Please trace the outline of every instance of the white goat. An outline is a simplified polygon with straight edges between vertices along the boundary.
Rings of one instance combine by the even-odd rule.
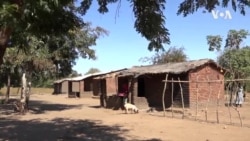
[[[134,105],[130,103],[125,103],[124,107],[125,109],[126,115],[130,109],[131,113],[134,112],[135,113],[139,113],[139,112],[138,108]]]

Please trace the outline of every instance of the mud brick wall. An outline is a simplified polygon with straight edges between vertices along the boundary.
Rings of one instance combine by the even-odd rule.
[[[224,81],[216,82],[205,82],[208,81],[222,80],[224,79],[224,75],[217,69],[216,70],[215,66],[208,65],[203,67],[202,67],[195,71],[189,73],[189,81],[193,81],[194,82],[199,81],[196,83],[190,83],[189,86],[190,99],[190,103],[193,103],[189,106],[192,108],[195,104],[198,99],[198,103],[205,103],[208,99],[210,96],[210,101],[216,103],[218,97],[221,100],[223,100],[225,91],[224,90]]]

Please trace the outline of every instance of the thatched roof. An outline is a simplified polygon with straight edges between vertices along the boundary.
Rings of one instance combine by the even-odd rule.
[[[135,75],[140,76],[138,75],[149,74],[157,74],[164,73],[179,74],[188,72],[197,68],[204,65],[208,64],[212,64],[219,68],[217,69],[224,69],[217,64],[217,63],[210,59],[202,59],[200,60],[195,60],[184,62],[173,63],[169,63],[157,65],[151,65],[145,66],[133,67],[127,70],[120,73],[120,76],[124,76]]]

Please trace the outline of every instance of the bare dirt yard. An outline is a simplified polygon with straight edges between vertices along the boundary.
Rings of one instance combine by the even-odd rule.
[[[121,110],[117,110],[107,109],[99,107],[99,99],[89,98],[82,98],[78,99],[72,98],[67,98],[67,95],[36,94],[32,94],[30,101],[30,111],[24,115],[20,115],[17,113],[13,113],[12,105],[1,105],[0,112],[0,140],[7,141],[58,141],[70,140],[109,141],[173,141],[250,141],[250,127],[244,126],[243,127],[224,124],[208,123],[204,122],[178,118],[164,117],[162,112],[147,113],[146,111],[141,111],[137,114],[125,114],[125,112]],[[250,111],[250,104],[246,104],[240,109],[243,111],[249,113]]]

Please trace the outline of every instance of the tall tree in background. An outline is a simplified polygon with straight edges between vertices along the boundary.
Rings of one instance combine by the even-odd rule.
[[[178,47],[171,47],[166,51],[158,52],[154,55],[151,57],[146,57],[139,59],[143,62],[150,62],[152,64],[161,64],[173,62],[182,62],[187,61],[187,56],[184,52],[184,47],[176,48]]]
[[[249,32],[243,29],[239,30],[229,30],[227,37],[225,40],[226,42],[225,41],[224,51],[222,48],[222,54],[218,57],[218,61],[220,65],[230,71],[230,77],[233,79],[242,78],[246,75],[243,70],[239,68],[239,66],[244,67],[243,65],[248,65],[244,63],[247,62],[248,57],[246,57],[243,52],[241,51],[246,52],[248,48],[243,49],[245,50],[240,50],[241,43],[242,43],[244,39],[246,39],[249,34]],[[216,35],[214,36],[212,35],[208,35],[207,38],[207,42],[209,46],[209,50],[213,52],[216,48],[217,51],[221,50],[222,38],[220,35]],[[237,59],[238,57],[242,59]],[[237,64],[239,65],[235,65],[235,63]],[[242,56],[239,55],[241,54]]]
[[[17,85],[17,83],[20,83],[20,77],[18,71],[21,64],[20,60],[18,58],[17,53],[14,48],[8,48],[5,54],[5,57],[3,65],[0,66],[0,73],[3,74],[1,79],[1,83],[5,84],[6,88],[7,86],[5,97],[5,103],[8,103],[9,99],[10,91],[10,86],[13,85]],[[13,82],[10,80],[15,79],[17,80]]]
[[[214,51],[215,50],[220,51],[221,50],[222,38],[220,35],[208,35],[207,38],[207,43],[209,46],[209,51]]]
[[[225,47],[222,51],[220,56],[218,56],[218,60],[217,60],[220,65],[228,71],[225,73],[225,77],[231,79],[235,80],[236,79],[244,79],[250,76],[250,57],[249,59],[250,52],[250,48],[246,46],[247,47],[241,47],[241,43],[242,43],[244,39],[246,39],[249,34],[248,31],[241,29],[243,30],[236,31],[238,30],[229,30],[226,40]],[[213,49],[221,50],[221,43],[222,39],[223,38],[218,35],[214,36],[209,35],[207,38],[208,43],[210,52],[211,51],[215,50]],[[229,100],[229,105],[232,105],[233,101],[233,96],[236,92],[238,88],[238,85],[241,84],[241,85],[246,82],[239,81],[241,82],[234,81],[226,83],[227,87],[230,91]]]
[[[249,37],[249,32],[243,29],[242,29],[238,31],[236,30],[229,30],[229,32],[227,36],[226,41],[225,48],[236,49],[240,49],[241,44],[243,41],[243,40],[247,38],[248,35]]]
[[[46,81],[50,82],[57,78],[54,76],[65,77],[71,75],[71,76],[78,75],[72,70],[72,66],[77,58],[81,57],[91,59],[96,59],[95,51],[89,47],[95,44],[97,39],[102,35],[107,34],[107,31],[99,27],[93,28],[89,24],[80,29],[70,30],[69,32],[63,35],[59,36],[55,36],[51,35],[46,37],[41,40],[34,36],[29,35],[29,36],[19,38],[15,36],[13,37],[12,41],[22,42],[26,42],[25,46],[28,47],[18,48],[12,47],[7,49],[7,51],[12,51],[12,53],[7,52],[5,56],[4,60],[6,60],[3,66],[14,66],[17,62],[19,65],[19,70],[22,70],[22,72],[26,72],[26,74],[28,81],[32,81],[33,86],[47,86]],[[11,71],[4,71],[8,74]]]
[[[51,34],[54,35],[60,35],[68,32],[69,30],[81,27],[85,23],[77,14],[85,15],[91,5],[93,0],[79,0],[80,6],[77,8],[73,0],[68,0],[1,0],[0,3],[0,66],[2,63],[2,59],[4,55],[6,48],[11,41],[13,35],[23,37],[22,33],[28,33],[38,37],[39,39]],[[164,48],[163,44],[169,44],[170,42],[168,29],[165,26],[165,17],[163,13],[166,4],[166,0],[129,0],[133,9],[133,12],[136,19],[134,25],[135,30],[149,41],[148,49],[151,51],[154,50],[158,51]],[[206,10],[210,12],[218,6],[225,7],[229,6],[231,4],[234,10],[238,10],[241,14],[245,15],[245,9],[250,6],[250,2],[247,0],[222,0],[222,2],[218,0],[184,0],[180,4],[176,14],[186,16],[195,12],[200,9]],[[99,7],[98,12],[103,13],[108,12],[108,4],[113,3],[117,3],[121,6],[121,0],[98,0]],[[23,45],[18,42],[19,47]]]
[[[67,34],[60,36],[53,36],[46,41],[44,41],[45,45],[49,48],[49,53],[54,64],[56,68],[57,76],[58,78],[67,77],[70,73],[71,75],[72,67],[75,63],[75,60],[79,58],[91,59],[95,60],[97,58],[95,54],[95,50],[91,49],[91,46],[96,45],[96,41],[99,37],[103,35],[107,35],[108,33],[107,31],[100,27],[92,28],[90,23],[86,23],[81,29],[70,30]]]

